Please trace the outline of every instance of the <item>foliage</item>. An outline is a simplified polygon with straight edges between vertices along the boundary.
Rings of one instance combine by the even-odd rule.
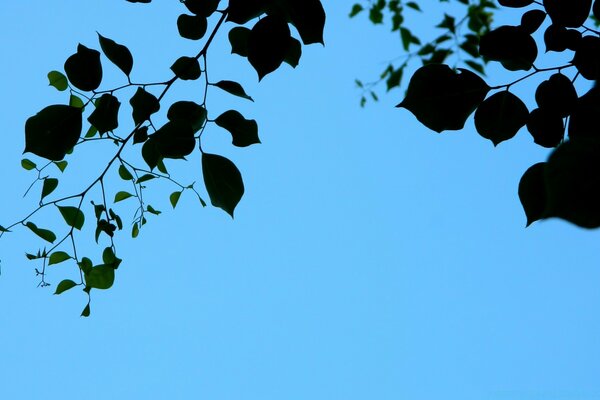
[[[79,286],[86,293],[88,301],[81,315],[89,316],[92,289],[103,290],[112,287],[121,260],[117,255],[116,239],[125,228],[118,210],[119,203],[136,199],[137,207],[130,230],[131,237],[137,237],[150,216],[162,213],[143,200],[149,181],[159,179],[169,182],[177,188],[168,197],[174,209],[183,193],[192,192],[206,206],[193,184],[181,184],[167,170],[169,160],[183,160],[195,151],[200,153],[205,188],[213,205],[222,209],[233,217],[235,208],[244,194],[244,185],[241,173],[232,161],[220,155],[205,153],[202,148],[203,134],[214,127],[220,127],[231,133],[233,146],[245,147],[260,143],[257,122],[246,118],[237,110],[228,110],[213,118],[207,107],[207,97],[214,88],[253,102],[240,83],[228,80],[212,82],[208,79],[207,52],[216,35],[228,26],[232,52],[246,58],[261,80],[285,63],[295,67],[301,58],[302,44],[323,43],[325,13],[319,0],[181,0],[183,11],[176,21],[179,34],[183,39],[204,42],[195,56],[182,55],[171,64],[172,76],[166,81],[139,83],[132,80],[134,57],[125,45],[98,34],[99,50],[79,44],[75,53],[64,62],[64,71],[51,71],[48,75],[49,85],[67,94],[66,104],[48,105],[25,122],[25,153],[31,153],[37,159],[23,158],[21,167],[38,175],[31,186],[41,183],[41,194],[38,207],[22,219],[5,227],[0,226],[0,236],[22,225],[48,244],[26,256],[42,264],[37,270],[41,286],[48,286],[45,267],[70,261],[79,273],[79,282],[65,278],[55,287],[57,295]],[[70,167],[68,159],[84,144],[114,143],[114,150],[96,177],[78,193],[56,195],[60,174]],[[202,79],[204,87],[203,96],[193,101],[180,100],[164,108],[163,99],[176,81],[194,81]],[[75,232],[83,229],[86,222],[95,226],[92,230],[94,239],[103,249],[101,258],[96,261],[79,253]],[[122,72],[125,83],[118,87],[102,89],[104,56]],[[56,210],[64,222],[65,227],[49,229],[39,227],[31,220],[42,211]],[[132,108],[131,120],[134,127],[123,135],[116,134],[126,118],[120,111],[123,100],[128,100]],[[111,193],[106,189],[108,180],[115,178],[128,182],[131,189]],[[161,110],[166,110],[166,122],[161,126],[157,124]],[[139,162],[126,155],[125,148],[141,156]],[[126,0],[132,3],[150,3],[152,0]]]
[[[575,0],[571,1],[545,0],[541,3],[533,0],[499,0],[501,6],[523,10],[518,25],[504,25],[490,30],[491,14],[486,10],[496,8],[492,2],[459,0],[468,10],[459,24],[443,23],[454,19],[446,15],[438,27],[449,29],[442,36],[424,45],[411,33],[402,33],[402,12],[408,8],[419,10],[415,3],[380,0],[369,4],[369,19],[376,24],[381,23],[386,6],[391,15],[393,31],[399,30],[406,51],[412,43],[420,47],[412,56],[420,57],[423,65],[410,78],[405,98],[397,105],[410,111],[422,124],[436,132],[462,129],[467,118],[473,113],[477,132],[495,146],[514,137],[521,128],[526,127],[536,145],[554,149],[546,162],[536,163],[524,173],[519,185],[518,193],[527,218],[527,225],[541,219],[558,217],[584,228],[600,228],[600,136],[598,120],[600,113],[600,88],[595,82],[592,87],[581,80],[597,82],[600,77],[600,32],[585,24],[591,20],[597,23],[600,16],[600,0]],[[483,65],[491,61],[497,62],[508,71],[525,71],[524,75],[507,84],[490,86],[475,73],[483,74]],[[530,111],[522,100],[510,90],[515,85],[542,72],[551,75],[538,85],[534,95],[536,108]],[[445,43],[449,34],[453,36],[459,48],[484,64],[465,63],[471,70],[441,64],[454,50],[448,47],[438,48],[438,44]],[[388,90],[399,85],[401,73],[407,65],[407,60],[398,67],[389,66],[380,78],[387,79]],[[544,62],[553,62],[557,57],[552,53],[562,53],[566,61],[554,66],[541,68],[536,65],[539,57],[538,41],[545,47]],[[444,56],[433,61],[427,57],[430,47]],[[466,21],[470,33],[461,35],[455,27]],[[365,7],[357,3],[352,9],[350,16],[358,15]],[[533,35],[545,25],[544,35]],[[476,46],[469,51],[468,43]]]

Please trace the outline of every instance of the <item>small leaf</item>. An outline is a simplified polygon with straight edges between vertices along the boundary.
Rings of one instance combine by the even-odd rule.
[[[104,37],[98,33],[99,40],[101,48],[104,53],[110,61],[114,64],[129,77],[133,67],[133,58],[129,49],[125,46],[117,43],[111,39]]]
[[[354,17],[362,11],[364,10],[363,6],[360,4],[354,4],[349,15],[350,18]]]
[[[61,251],[56,251],[50,255],[48,265],[58,264],[59,263],[63,262],[72,258],[70,255],[65,252]]]
[[[137,179],[136,182],[138,184],[151,180],[156,178],[156,176],[151,174],[144,174],[144,175]]]
[[[118,127],[118,114],[121,103],[119,102],[118,98],[105,92],[96,103],[96,108],[88,118],[88,122],[95,127],[100,134],[112,131]]]
[[[67,79],[65,75],[58,71],[52,71],[48,73],[48,75],[49,85],[54,87],[55,88],[60,91],[65,91],[68,87],[68,83]]]
[[[235,208],[243,196],[244,190],[244,186],[241,174],[235,165],[231,161],[224,157],[214,154],[202,153],[202,162],[203,176],[206,188],[213,206],[221,208],[225,211],[233,218]]]
[[[85,257],[83,257],[81,261],[81,262],[78,263],[78,265],[82,272],[87,273],[89,273],[93,267],[93,263],[92,262],[89,258]]]
[[[122,260],[117,257],[116,256],[112,248],[110,247],[106,247],[103,252],[102,257],[104,265],[112,267],[112,268],[117,269],[122,261]]]
[[[64,172],[68,165],[68,162],[63,160],[64,161],[55,161],[54,163],[58,169],[62,172]]]
[[[183,191],[176,191],[171,194],[169,198],[170,200],[171,206],[172,204],[173,209],[175,209],[178,202],[181,196],[182,192]]]
[[[233,141],[232,140],[233,145],[240,147],[245,147],[254,144],[260,143],[258,136],[258,127],[255,120],[247,120],[237,111],[233,110],[229,110],[220,115],[215,121],[217,125],[229,131],[232,135]]]
[[[35,163],[28,159],[22,159],[21,162],[21,166],[26,170],[31,170],[37,168],[37,166]]]
[[[4,233],[9,232],[11,231],[7,229],[0,225],[0,233]]]
[[[120,191],[115,195],[114,202],[115,203],[116,203],[132,197],[134,196],[130,193],[124,191]]]
[[[72,108],[73,107],[84,110],[84,104],[83,100],[79,97],[73,94],[70,95],[69,104]]]
[[[58,284],[56,290],[54,294],[58,295],[78,285],[73,280],[65,279]]]
[[[41,196],[41,200],[53,192],[57,187],[59,182],[58,179],[52,178],[45,178],[43,184]]]
[[[177,20],[177,25],[180,36],[187,39],[194,40],[198,40],[202,38],[205,34],[208,26],[206,17],[197,15],[191,15],[181,14]]]
[[[298,65],[302,55],[302,44],[296,39],[290,36],[290,43],[287,52],[285,56],[284,61],[295,69]]]
[[[129,171],[124,165],[120,165],[118,171],[120,177],[124,180],[133,180],[133,176],[132,175]]]
[[[88,303],[83,310],[81,314],[82,317],[89,317],[90,315],[90,304]],[[151,1],[152,0],[128,0],[126,1],[133,2],[140,2],[144,3],[145,2],[147,3]]]
[[[156,215],[160,215],[161,213],[162,212],[155,209],[150,205],[148,205],[146,211],[152,214]]]
[[[135,123],[137,125],[144,121],[148,120],[152,114],[156,113],[160,108],[160,104],[157,98],[152,94],[140,87],[138,87],[137,91],[131,99],[130,103],[133,109],[132,115]]]
[[[248,96],[241,85],[237,82],[226,80],[222,80],[214,84],[214,86],[218,87],[223,90],[233,95],[253,101],[252,97]]]
[[[134,223],[133,227],[132,228],[132,234],[131,232],[132,238],[137,238],[139,234],[139,227],[137,223]]]
[[[232,48],[231,53],[233,54],[237,54],[243,57],[248,57],[248,42],[250,35],[250,29],[243,27],[236,27],[231,29],[228,35],[228,38]]]
[[[39,228],[32,222],[28,222],[24,225],[28,228],[34,233],[41,238],[51,243],[52,243],[56,240],[56,236],[52,231],[44,229]]]
[[[74,228],[79,230],[83,227],[85,218],[83,213],[80,209],[76,207],[68,206],[60,207],[62,206],[57,206],[66,223],[70,226]]]
[[[181,56],[183,57],[178,58],[171,67],[171,69],[178,78],[184,80],[194,80],[198,79],[201,75],[201,69],[199,63],[197,59],[193,57]]]

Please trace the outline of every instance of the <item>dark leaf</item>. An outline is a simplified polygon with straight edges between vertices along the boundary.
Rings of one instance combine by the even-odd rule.
[[[182,158],[192,153],[195,148],[196,142],[193,129],[189,123],[179,120],[177,120],[168,122],[153,134],[152,139],[161,158]]]
[[[171,69],[177,77],[183,80],[194,80],[198,79],[201,75],[201,71],[199,63],[197,59],[193,57],[181,56],[183,57],[178,58],[171,67]]]
[[[123,191],[118,191],[120,192],[116,193],[114,200],[114,203],[116,203],[132,197],[134,196],[130,193]]]
[[[403,107],[411,111],[422,124],[437,132],[445,130],[459,130],[463,128],[467,118],[484,99],[490,88],[482,79],[470,71],[459,69],[459,73],[455,72],[446,65],[434,64],[429,64],[418,69],[411,78],[405,99],[396,107]]]
[[[22,159],[21,161],[21,165],[25,170],[29,170],[36,169],[37,167],[37,165],[35,163],[28,159]]]
[[[68,83],[67,79],[65,75],[58,71],[52,71],[48,73],[47,78],[48,76],[49,85],[54,87],[58,90],[61,91],[65,91],[68,87]]]
[[[290,43],[287,52],[285,56],[284,61],[285,62],[294,68],[296,68],[299,63],[302,53],[302,47],[301,42],[296,39],[290,36]]]
[[[48,265],[52,265],[64,262],[72,258],[70,255],[63,251],[57,251],[50,254]]]
[[[119,176],[124,180],[133,180],[133,176],[132,175],[129,171],[124,165],[120,165],[118,171]]]
[[[180,36],[187,39],[194,40],[198,40],[202,38],[206,33],[208,25],[206,17],[197,15],[189,15],[183,14],[178,17],[177,21],[177,25]]]
[[[479,52],[483,57],[492,60],[501,62],[506,69],[511,71],[522,70],[530,70],[537,57],[538,52],[536,43],[532,36],[519,26],[502,26],[487,33],[481,37]]]
[[[76,53],[70,56],[66,61],[64,65],[64,69],[69,80],[73,86],[83,91],[91,91],[95,90],[99,87],[102,80],[102,67],[100,59],[100,53],[96,50],[87,48],[86,46],[79,44]]]
[[[521,23],[520,25],[526,33],[533,34],[542,24],[547,14],[542,10],[530,10],[523,14],[521,19]]]
[[[58,179],[54,178],[44,178],[43,183],[41,195],[41,199],[43,199],[54,191],[57,187],[59,183]]]
[[[236,96],[241,97],[253,101],[252,97],[248,96],[241,85],[236,82],[227,80],[223,80],[213,84],[217,87],[227,92]]]
[[[248,42],[250,35],[250,29],[243,27],[236,27],[231,29],[228,35],[229,41],[232,47],[231,54],[237,54],[244,57],[248,57]]]
[[[191,12],[199,16],[208,17],[213,14],[216,10],[219,4],[220,0],[185,0],[184,4],[188,9]]]
[[[162,158],[158,150],[156,145],[156,141],[154,137],[150,137],[144,144],[142,147],[142,156],[144,160],[151,170],[155,168],[161,159]]]
[[[569,78],[562,74],[556,73],[547,80],[541,83],[538,87],[535,93],[535,98],[536,102],[540,108],[543,108],[562,117],[568,116],[574,108],[578,96],[573,84]]]
[[[259,81],[266,75],[276,70],[284,60],[287,54],[291,37],[289,27],[286,21],[280,17],[270,16],[266,16],[257,22],[252,29],[248,39],[248,59],[250,63],[258,73]]]
[[[148,128],[146,125],[135,130],[133,140],[133,144],[141,143],[145,142],[148,138]]]
[[[507,91],[501,91],[491,96],[481,103],[477,109],[474,117],[476,129],[481,136],[492,141],[495,146],[503,141],[511,139],[527,122],[529,114],[527,107],[517,96]]]
[[[205,123],[207,116],[207,112],[205,108],[191,101],[179,101],[173,104],[172,104],[167,113],[167,118],[171,121],[187,122],[192,128],[194,133],[199,131]]]
[[[287,0],[291,21],[298,31],[302,40],[305,45],[316,43],[324,44],[323,35],[324,28],[326,17],[323,7],[320,0]]]
[[[230,21],[239,24],[243,24],[259,16],[265,12],[268,5],[265,0],[229,0],[228,13],[227,21]]]
[[[560,26],[578,28],[584,23],[589,16],[592,4],[592,0],[543,0],[543,4],[553,23]]]
[[[133,58],[131,53],[127,47],[123,45],[116,43],[114,40],[104,37],[98,33],[99,40],[101,48],[107,58],[129,77],[133,67]]]
[[[581,75],[588,80],[598,80],[600,77],[600,38],[596,36],[583,36],[579,42],[573,61],[574,64]]]
[[[85,218],[83,212],[79,208],[70,206],[57,206],[63,218],[68,225],[74,228],[79,230],[83,227]]]
[[[40,228],[38,228],[35,224],[31,222],[28,222],[24,225],[28,228],[34,233],[41,238],[51,243],[52,243],[56,240],[56,236],[52,231]]]
[[[233,145],[240,147],[245,147],[254,144],[260,143],[258,136],[258,127],[255,120],[247,120],[237,111],[233,110],[229,110],[220,115],[215,121],[217,125],[227,130],[231,133],[233,139],[232,141]]]
[[[115,276],[115,269],[113,266],[105,265],[101,265],[93,267],[89,272],[84,274],[86,286],[90,288],[101,289],[109,289],[113,285]]]
[[[546,204],[545,167],[546,163],[542,162],[532,166],[525,172],[520,181],[518,189],[518,195],[526,215],[527,221],[526,226],[530,225],[534,222],[545,217]]]
[[[543,147],[550,148],[558,146],[564,138],[564,128],[563,119],[557,114],[545,109],[537,108],[530,112],[527,124],[527,128],[534,139],[535,143]]]
[[[498,0],[499,4],[506,7],[517,8],[519,8],[527,6],[533,3],[534,0]]]
[[[551,51],[561,52],[567,49],[568,40],[568,36],[567,29],[561,26],[555,24],[551,24],[546,30],[544,34],[544,41],[546,48],[546,52]]]
[[[82,127],[82,114],[80,109],[65,105],[52,105],[43,109],[37,114],[26,121],[25,128],[25,148],[24,152],[30,152],[47,159],[54,161],[59,161],[63,159],[67,152],[75,146],[80,136]]]
[[[231,161],[224,157],[214,154],[202,153],[202,165],[204,182],[212,204],[213,206],[221,208],[233,217],[235,208],[243,196],[244,188],[242,177],[238,169]]]
[[[133,113],[132,114],[134,122],[137,125],[149,119],[151,115],[157,112],[160,108],[160,104],[157,98],[152,94],[148,92],[144,89],[139,86],[134,96],[130,99],[130,103],[133,109]]]
[[[88,118],[88,122],[94,126],[100,134],[106,133],[115,129],[118,127],[118,114],[121,103],[119,102],[118,98],[110,94],[107,93],[102,95],[96,103],[96,108]]]
[[[600,133],[599,129],[600,123],[600,88],[597,83],[592,89],[578,99],[575,103],[573,110],[569,119],[568,134],[571,139],[580,138],[600,138]]]
[[[182,192],[183,191],[177,191],[172,193],[171,194],[169,197],[170,202],[174,210],[181,196]]]

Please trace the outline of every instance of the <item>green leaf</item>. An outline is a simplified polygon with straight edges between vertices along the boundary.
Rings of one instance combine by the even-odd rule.
[[[139,234],[139,227],[137,223],[134,223],[132,227],[132,234],[131,232],[132,238],[137,238]]]
[[[182,56],[175,61],[171,67],[171,69],[176,76],[180,79],[185,80],[194,80],[198,79],[201,75],[201,69],[199,63],[197,59],[193,57]]]
[[[152,136],[143,144],[142,149],[142,156],[149,167],[152,171],[155,168],[162,158],[157,148],[156,141]]]
[[[82,99],[79,97],[71,93],[69,101],[69,105],[76,108],[84,110],[84,105],[85,105]]]
[[[213,206],[221,208],[229,214],[233,219],[235,208],[243,196],[244,190],[244,186],[241,174],[235,165],[231,161],[224,157],[214,154],[202,153],[202,165],[204,182],[212,204]]]
[[[29,152],[52,161],[59,161],[63,159],[67,152],[75,146],[80,136],[82,127],[82,114],[80,109],[65,105],[52,105],[45,108],[38,113],[27,120],[25,126],[25,152]]]
[[[87,138],[91,138],[95,136],[98,132],[98,130],[92,125],[91,125],[86,133],[84,137],[87,139]]]
[[[151,174],[144,174],[144,175],[137,179],[136,182],[138,184],[151,180],[156,178],[156,176]]]
[[[258,137],[258,127],[255,120],[247,120],[237,111],[233,110],[229,110],[220,115],[215,121],[217,125],[227,130],[231,133],[233,139],[232,144],[238,147],[244,147],[261,142]]]
[[[58,284],[56,290],[54,294],[58,295],[78,285],[77,284],[77,283],[69,279],[65,279]]]
[[[105,265],[100,265],[94,267],[88,272],[84,274],[86,286],[90,288],[101,289],[103,290],[108,289],[113,285],[115,277],[115,268],[111,266]]]
[[[71,206],[57,206],[67,225],[79,230],[83,227],[85,219],[83,212],[79,208]]]
[[[134,179],[132,175],[129,171],[124,165],[120,165],[118,171],[119,176],[124,180],[132,180]]]
[[[9,232],[11,231],[7,229],[0,225],[0,233],[4,233]]]
[[[116,193],[114,200],[114,203],[116,203],[132,197],[134,196],[130,193],[123,191],[118,191],[120,192]]]
[[[450,69],[447,65],[439,64],[428,64],[417,70],[411,78],[405,99],[396,107],[403,107],[411,111],[422,124],[437,132],[445,130],[459,130],[463,128],[467,118],[484,99],[490,88],[481,78],[472,72],[458,68],[459,73]]]
[[[100,59],[100,53],[96,50],[87,48],[85,45],[79,44],[76,53],[69,57],[64,64],[64,69],[69,80],[73,86],[82,91],[91,91],[95,90],[100,86],[102,79],[102,67]]]
[[[160,215],[161,213],[162,212],[155,209],[150,205],[148,205],[146,211],[152,214],[156,215]]]
[[[82,272],[87,273],[89,273],[93,267],[93,263],[92,262],[89,258],[85,257],[83,257],[81,261],[81,262],[78,263],[78,265]]]
[[[364,10],[364,9],[362,5],[357,3],[358,4],[354,4],[349,15],[350,18],[354,17],[362,11]]]
[[[104,265],[112,267],[112,268],[117,269],[122,261],[122,260],[117,257],[116,256],[112,248],[110,247],[106,247],[103,252],[102,257]]]
[[[31,170],[37,168],[37,166],[35,163],[28,159],[22,159],[21,162],[21,166],[26,170]]]
[[[64,161],[55,161],[54,163],[58,169],[62,172],[64,172],[68,165],[68,162],[63,160]]]
[[[70,255],[65,252],[61,251],[56,251],[50,255],[48,265],[58,264],[59,263],[63,262],[72,258]]]
[[[108,59],[114,64],[129,77],[133,67],[133,58],[129,49],[125,46],[117,43],[111,39],[104,37],[98,33],[99,41],[102,50]]]
[[[44,229],[39,228],[32,222],[28,222],[24,225],[28,228],[34,233],[41,238],[51,243],[52,243],[56,240],[56,236],[52,231]]]
[[[181,14],[177,20],[177,25],[180,36],[187,39],[194,40],[198,40],[202,38],[206,34],[208,25],[206,17],[197,15],[191,15]]]
[[[133,113],[132,114],[134,122],[137,125],[149,119],[151,115],[159,111],[160,109],[160,103],[156,97],[139,86],[134,96],[130,99],[130,103],[133,109]]]
[[[68,83],[67,79],[65,75],[58,71],[52,71],[48,73],[48,77],[49,85],[54,87],[55,88],[60,91],[65,91],[68,87]]]
[[[169,198],[170,200],[171,206],[172,204],[173,209],[175,209],[178,202],[181,196],[182,192],[183,191],[176,191],[171,194]]]
[[[90,313],[90,304],[88,303],[83,310],[81,314],[82,317],[89,317]],[[127,1],[136,2],[142,2],[144,1],[139,1],[129,0]],[[150,0],[148,0],[149,3]]]
[[[118,114],[121,103],[119,102],[118,98],[110,94],[107,93],[102,95],[96,104],[96,108],[88,118],[88,122],[95,127],[100,134],[112,131],[118,127]]]
[[[253,101],[252,97],[248,96],[241,85],[237,82],[226,80],[221,80],[213,85],[233,95]]]
[[[58,179],[52,178],[45,178],[43,182],[42,192],[41,195],[41,199],[45,198],[47,196],[53,192],[57,187],[59,182]]]

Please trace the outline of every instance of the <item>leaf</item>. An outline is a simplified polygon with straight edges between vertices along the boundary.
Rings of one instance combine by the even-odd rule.
[[[155,168],[161,159],[161,156],[157,148],[156,141],[153,136],[146,141],[142,147],[142,156],[144,160],[151,170]]]
[[[28,159],[22,159],[21,161],[21,165],[25,170],[29,170],[36,169],[37,167],[37,165],[35,163]]]
[[[227,130],[231,133],[233,139],[232,144],[238,147],[246,147],[250,145],[260,143],[258,136],[258,127],[255,120],[247,120],[237,111],[233,110],[229,110],[220,115],[215,121],[217,125]]]
[[[592,0],[571,0],[567,1],[561,0],[543,0],[543,4],[546,11],[552,20],[552,23],[560,26],[577,28],[584,24],[590,13],[592,4]]]
[[[228,38],[232,48],[231,53],[233,54],[237,54],[244,57],[248,57],[248,42],[250,35],[250,29],[243,27],[233,27],[228,34]]]
[[[212,204],[214,206],[223,209],[233,218],[235,208],[243,196],[244,188],[242,177],[238,169],[231,161],[224,157],[214,154],[202,153],[202,165],[204,182]]]
[[[61,251],[57,251],[55,252],[54,252],[50,255],[48,265],[52,265],[60,263],[68,260],[72,258],[70,255],[65,252]]]
[[[11,232],[11,231],[4,227],[0,225],[0,233],[4,233]]]
[[[132,225],[132,234],[131,232],[132,238],[137,238],[139,234],[139,227],[137,223],[134,223],[133,227]]]
[[[182,158],[192,153],[196,146],[196,139],[194,135],[194,132],[190,124],[179,120],[169,121],[153,134],[152,139],[156,149],[161,158]]]
[[[174,210],[181,196],[182,192],[183,191],[177,191],[172,193],[171,194],[169,198],[171,204]]]
[[[138,184],[146,182],[152,180],[156,178],[156,176],[151,174],[145,174],[136,180],[137,185]]]
[[[233,95],[253,101],[252,97],[248,96],[241,85],[237,82],[226,80],[221,80],[213,85]]]
[[[492,141],[495,147],[503,141],[508,140],[515,136],[520,129],[527,124],[529,112],[525,104],[515,95],[507,91],[501,91],[491,96],[481,103],[477,109],[474,116],[476,130],[481,136]]]
[[[518,189],[518,195],[526,215],[527,221],[526,227],[530,225],[534,222],[543,218],[545,214],[547,200],[546,197],[545,174],[545,161],[532,166],[525,172],[520,181]]]
[[[589,80],[596,80],[600,78],[600,39],[596,36],[583,36],[578,45],[572,62],[583,77]]]
[[[546,148],[550,148],[558,146],[562,142],[564,135],[564,126],[562,118],[557,114],[549,110],[538,108],[531,111],[527,123],[527,128],[534,139],[534,142],[539,145]]]
[[[504,68],[511,71],[523,70],[527,70],[531,69],[538,53],[536,42],[529,33],[519,26],[508,26],[504,25],[487,33],[481,37],[479,52],[485,58],[492,60],[501,62]]]
[[[133,176],[129,171],[124,165],[120,165],[118,171],[119,176],[124,180],[133,180]]]
[[[68,83],[67,79],[65,75],[58,71],[52,71],[48,73],[47,78],[48,76],[49,85],[54,87],[55,88],[60,91],[65,91],[68,87]]]
[[[201,71],[199,63],[197,59],[193,57],[181,56],[183,57],[178,58],[171,67],[171,69],[178,78],[184,80],[194,80],[198,79],[201,75]]]
[[[587,137],[588,138],[598,138],[599,135],[598,130],[600,115],[600,86],[596,85],[576,101],[569,119],[568,134],[571,139]]]
[[[282,18],[274,16],[266,16],[258,21],[251,30],[248,40],[248,60],[258,74],[259,81],[263,79],[266,75],[276,70],[284,60],[287,54],[290,43],[291,34],[287,22]]]
[[[117,269],[121,263],[123,261],[117,257],[116,256],[112,248],[110,247],[106,247],[103,251],[102,257],[104,265],[107,266]]]
[[[525,7],[533,3],[535,1],[533,0],[498,0],[499,4],[506,7],[517,8]]]
[[[86,285],[86,287],[104,290],[110,288],[114,284],[115,274],[115,268],[111,266],[105,265],[101,265],[93,267],[89,272],[84,274]]]
[[[82,261],[78,263],[78,265],[81,271],[85,273],[89,273],[93,267],[93,263],[92,262],[89,258],[85,257],[84,257],[80,260]]]
[[[120,192],[116,193],[114,200],[114,204],[115,203],[122,201],[131,197],[133,197],[134,196],[130,193],[123,191],[118,191]]]
[[[61,172],[64,172],[68,165],[68,162],[66,161],[55,161],[54,164]]]
[[[481,78],[468,70],[458,69],[459,73],[455,72],[445,65],[429,64],[418,69],[411,78],[405,99],[396,107],[403,107],[411,111],[422,124],[437,132],[445,130],[459,130],[463,128],[467,118],[484,99],[490,88]]]
[[[82,317],[89,317],[90,313],[90,304],[88,303],[83,310],[81,314]],[[141,2],[139,3],[148,3],[152,0],[126,0],[133,3]]]
[[[546,17],[546,13],[542,10],[530,10],[523,14],[521,20],[520,26],[523,28],[526,33],[533,34],[542,24]]]
[[[362,5],[357,3],[358,4],[354,4],[349,15],[350,18],[354,17],[362,11],[364,10],[364,9]]]
[[[159,111],[160,109],[160,104],[157,98],[152,94],[140,87],[139,86],[134,96],[130,99],[130,103],[133,109],[133,113],[132,114],[134,122],[137,125],[149,119],[151,115]]]
[[[118,98],[110,94],[103,94],[97,102],[95,110],[92,113],[88,118],[88,122],[94,126],[100,134],[112,131],[118,127],[118,114],[121,103],[119,102]]]
[[[52,231],[44,229],[39,228],[32,222],[28,222],[24,225],[28,228],[34,233],[41,238],[51,243],[52,243],[56,240],[56,236]]]
[[[227,20],[241,25],[261,15],[266,11],[267,5],[264,0],[229,0],[228,13]]]
[[[135,130],[133,138],[133,144],[141,143],[145,142],[148,138],[148,128],[146,125]]]
[[[67,225],[79,230],[83,227],[85,219],[83,212],[79,208],[70,206],[57,206]]]
[[[566,142],[559,146],[550,156],[547,162],[545,173],[545,179],[547,191],[547,200],[546,217],[558,217],[585,228],[600,228],[600,143],[597,138],[578,138]]]
[[[168,119],[173,122],[178,121],[188,123],[192,128],[194,133],[198,132],[203,126],[207,118],[207,112],[205,108],[191,101],[179,101],[173,104],[172,104],[168,111],[167,116]]]
[[[25,148],[24,152],[29,152],[52,161],[59,161],[63,159],[67,152],[75,146],[80,136],[82,127],[82,114],[80,109],[65,105],[52,105],[45,108],[38,113],[27,120],[25,126]]]
[[[302,53],[302,47],[301,42],[291,36],[289,46],[287,52],[285,56],[284,61],[292,67],[296,68],[299,63]]]
[[[326,19],[326,15],[320,0],[287,0],[291,21],[298,31],[302,40],[305,45],[316,43],[324,44],[323,35],[324,27]]]
[[[146,211],[152,214],[156,215],[160,215],[161,213],[162,212],[155,209],[150,205],[148,205]]]
[[[569,115],[574,108],[577,101],[577,93],[573,84],[569,78],[560,73],[556,73],[547,80],[541,83],[536,90],[535,95],[535,100],[539,107],[548,110],[549,112],[557,114],[561,117],[565,117]]]
[[[69,80],[73,86],[82,91],[91,91],[95,90],[99,87],[102,80],[102,67],[100,59],[100,53],[96,50],[87,48],[85,45],[79,44],[76,53],[70,56],[66,61],[64,65],[64,69]]]
[[[57,187],[59,183],[58,179],[54,178],[44,178],[43,183],[41,195],[41,199],[43,199],[54,191]]]
[[[177,25],[180,36],[187,39],[194,40],[199,40],[206,34],[208,25],[206,17],[197,15],[191,15],[181,14],[177,20]]]
[[[98,33],[99,41],[102,50],[108,59],[129,77],[133,67],[133,56],[126,46],[116,43],[114,40],[104,37]]]
[[[220,0],[186,0],[184,3],[188,10],[193,13],[204,17],[208,17],[213,14],[216,10],[219,4]]]
[[[59,295],[68,290],[73,288],[77,286],[77,283],[69,279],[65,279],[60,282],[57,286],[56,290],[54,294]]]
[[[81,109],[83,110],[85,105],[82,99],[79,97],[73,94],[71,94],[69,100],[69,105],[76,108]]]

